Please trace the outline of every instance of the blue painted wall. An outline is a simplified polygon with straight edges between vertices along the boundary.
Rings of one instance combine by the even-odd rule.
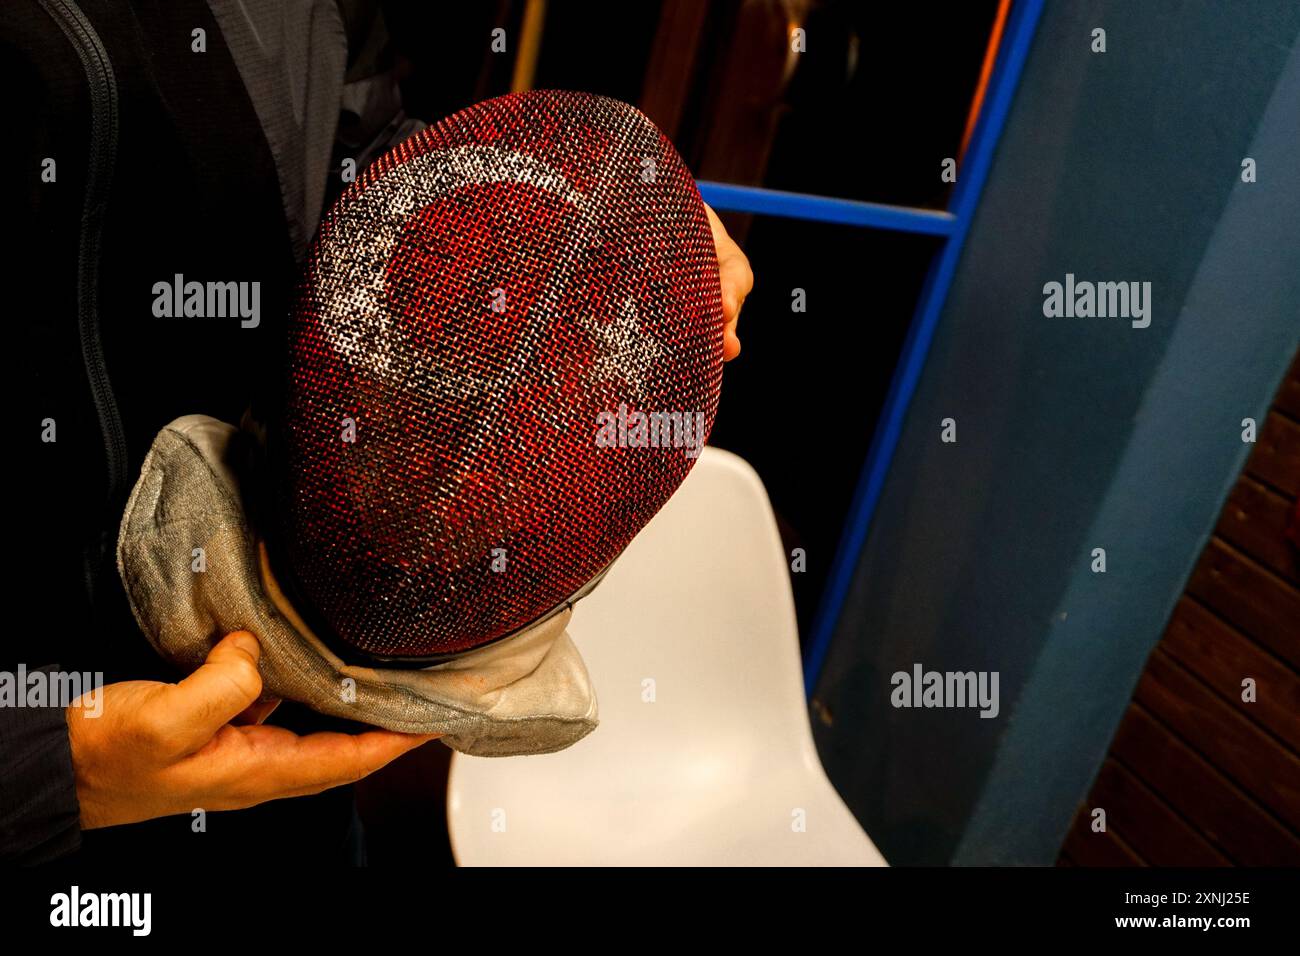
[[[1262,417],[1300,338],[1300,5],[1290,0],[1049,2],[814,697],[813,718],[820,752],[831,778],[885,855],[894,863],[1050,863],[1108,745],[1150,649],[1154,646],[1250,446],[1241,442],[1241,419]],[[970,710],[893,708],[890,676],[919,662],[930,670],[998,671],[1002,712],[991,721]],[[1151,282],[1154,316],[1145,330],[1117,318],[1046,318],[1042,286],[1069,273],[1086,280]],[[940,442],[940,421],[957,420],[957,443]],[[1240,182],[1244,157],[1257,160],[1258,182]],[[1095,547],[1106,548],[1107,573],[1089,570]],[[1091,53],[1092,30],[1106,29],[1107,53]]]

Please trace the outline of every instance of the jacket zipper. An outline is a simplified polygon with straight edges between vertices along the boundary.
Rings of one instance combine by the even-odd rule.
[[[118,132],[118,91],[111,62],[101,39],[74,0],[41,0],[41,5],[74,47],[87,77],[91,106],[90,152],[80,234],[78,269],[78,318],[82,356],[103,439],[106,458],[107,482],[104,519],[109,530],[102,524],[86,556],[86,583],[93,600],[97,576],[108,548],[108,539],[116,530],[111,511],[127,482],[127,453],[123,427],[103,355],[98,308],[99,263],[104,213],[116,156]]]

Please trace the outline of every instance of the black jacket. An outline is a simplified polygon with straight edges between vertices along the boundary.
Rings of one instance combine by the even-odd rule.
[[[288,0],[262,23],[250,22],[244,5],[216,0],[11,0],[0,13],[0,59],[11,94],[7,159],[17,165],[5,179],[22,245],[9,285],[17,287],[8,324],[20,413],[9,510],[19,519],[9,547],[11,588],[0,671],[46,667],[102,672],[104,680],[178,678],[152,652],[131,617],[115,568],[112,552],[123,505],[155,433],[175,416],[198,412],[236,422],[250,402],[274,402],[284,321],[301,257],[325,203],[338,187],[337,163],[344,152],[370,159],[394,136],[411,132],[380,62],[348,64],[348,48],[374,50],[372,31],[383,28],[363,4]],[[221,837],[196,842],[187,816],[81,835],[62,708],[0,708],[0,859],[33,863],[81,851],[229,856],[278,848],[306,860],[339,852],[353,811],[346,790],[220,816]],[[260,283],[257,326],[239,319],[173,319],[154,316],[154,285],[185,280]],[[366,103],[362,116],[349,115],[350,146],[335,144],[340,106],[350,100]],[[275,721],[302,730],[318,729],[322,720],[286,705]]]

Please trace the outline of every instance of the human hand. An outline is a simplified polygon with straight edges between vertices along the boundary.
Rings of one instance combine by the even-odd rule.
[[[406,752],[438,736],[401,734],[377,729],[359,734],[321,733],[299,736],[285,729],[260,725],[275,705],[258,702],[263,685],[257,667],[261,647],[252,633],[235,631],[216,645],[200,668],[177,684],[137,680],[112,684],[95,691],[104,695],[101,707],[70,706],[66,712],[82,829],[123,824],[195,810],[235,810],[275,799],[312,794],[361,779]]]
[[[740,353],[741,347],[737,334],[737,325],[740,311],[745,299],[753,287],[754,278],[747,258],[741,249],[731,238],[714,210],[706,204],[705,208],[713,234],[719,266],[725,324],[724,329],[724,361],[730,361]]]

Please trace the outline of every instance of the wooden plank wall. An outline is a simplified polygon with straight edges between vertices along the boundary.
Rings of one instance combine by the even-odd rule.
[[[1300,359],[1297,355],[1257,439],[1257,445],[1232,492],[1161,641],[1152,654],[1102,768],[1061,849],[1061,866],[1300,865],[1300,551],[1286,538],[1300,497]],[[1246,677],[1256,680],[1257,701],[1243,702],[1241,684]],[[1092,809],[1106,810],[1106,833],[1092,831]]]

